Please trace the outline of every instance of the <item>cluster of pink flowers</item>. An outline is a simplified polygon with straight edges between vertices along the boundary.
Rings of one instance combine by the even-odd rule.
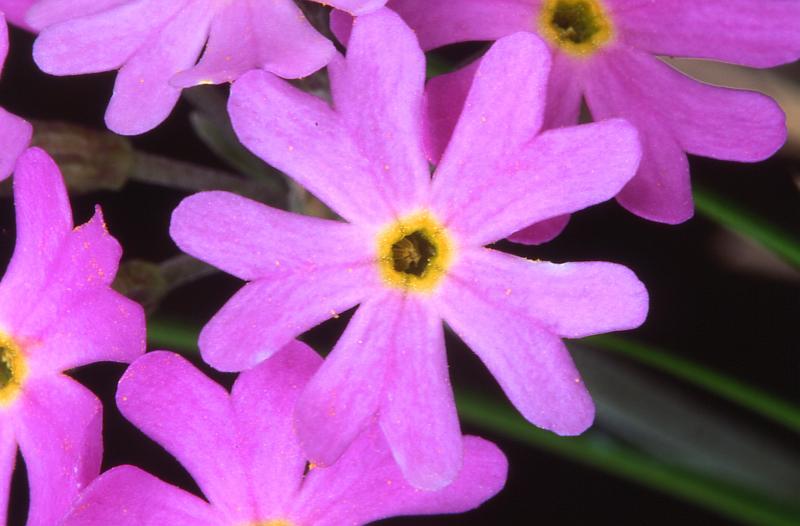
[[[488,247],[501,239],[540,244],[559,234],[570,214],[613,198],[641,218],[679,224],[693,215],[686,153],[751,162],[769,157],[786,139],[784,115],[774,101],[760,94],[710,86],[685,77],[653,55],[697,56],[765,68],[800,58],[800,32],[779,22],[800,19],[800,3],[786,0],[652,0],[330,0],[332,29],[347,49],[346,56],[313,27],[293,0],[0,0],[10,21],[38,34],[33,57],[44,72],[63,75],[119,70],[105,122],[117,134],[140,134],[157,126],[168,116],[186,86],[232,82],[228,112],[241,143],[320,199],[342,220],[321,219],[282,211],[228,192],[204,192],[186,198],[173,213],[169,234],[183,251],[247,282],[203,328],[198,344],[204,361],[220,371],[241,372],[230,394],[173,352],[146,352],[143,308],[111,289],[122,249],[105,227],[99,207],[90,222],[74,228],[66,189],[55,164],[42,149],[29,148],[31,125],[0,108],[0,179],[13,172],[18,244],[0,286],[0,517],[5,516],[17,445],[28,470],[31,526],[164,525],[288,526],[362,524],[389,516],[460,512],[474,508],[500,491],[506,481],[506,458],[491,442],[462,435],[449,379],[444,336],[445,323],[480,357],[518,411],[533,424],[561,435],[579,435],[593,423],[594,404],[562,340],[641,326],[648,311],[648,292],[630,269],[603,261],[557,264],[520,258]],[[116,400],[120,413],[179,460],[197,483],[206,501],[130,465],[102,473],[101,402],[62,371],[107,359],[131,364],[118,386]],[[497,41],[472,65],[425,82],[425,50],[470,40]],[[307,330],[357,305],[355,314],[326,360],[296,339]],[[331,104],[285,81],[311,74],[327,66]],[[0,67],[9,49],[5,19],[1,19]],[[584,99],[595,122],[577,125]]]

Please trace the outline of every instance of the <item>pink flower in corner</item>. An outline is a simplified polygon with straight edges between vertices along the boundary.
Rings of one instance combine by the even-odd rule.
[[[44,151],[33,148],[19,158],[14,179],[14,192],[17,222],[17,242],[14,253],[0,285],[0,518],[5,518],[13,469],[18,445],[25,460],[30,490],[29,526],[53,526],[62,518],[81,489],[99,473],[102,450],[102,412],[100,401],[89,391],[61,372],[68,369],[103,360],[130,362],[145,351],[144,315],[141,307],[112,290],[109,286],[116,272],[121,250],[118,243],[107,233],[99,208],[89,222],[74,229],[68,197],[58,169]]]
[[[18,157],[25,149],[29,145],[32,133],[32,126],[22,119],[5,111],[0,107],[0,180],[4,179],[10,175]],[[1,72],[9,50],[8,30],[4,15],[0,11],[0,72]]]
[[[622,116],[637,127],[644,147],[639,172],[616,197],[620,204],[635,214],[651,220],[673,224],[687,220],[694,214],[687,153],[726,160],[752,162],[770,157],[786,140],[785,114],[773,100],[761,94],[708,85],[689,78],[658,59],[657,55],[704,58],[755,67],[771,67],[800,59],[800,2],[793,0],[644,0],[390,0],[387,5],[398,13],[412,26],[425,50],[457,42],[496,39],[521,31],[533,31],[546,40],[554,54],[544,128],[577,124],[582,98],[596,120]],[[432,152],[435,158],[446,145],[475,70],[475,64],[463,71],[433,79],[428,89],[433,107]],[[348,19],[341,13],[334,13],[331,26],[346,39]],[[536,240],[535,230],[518,236],[517,240]]]
[[[40,0],[27,12],[26,21],[41,32],[34,45],[34,59],[43,71],[57,75],[83,74],[119,69],[113,95],[106,114],[106,123],[113,131],[128,135],[143,133],[157,126],[170,114],[184,88],[200,84],[231,82],[248,70],[260,68],[286,78],[296,78],[306,76],[325,66],[336,52],[332,43],[314,30],[293,0]],[[354,14],[360,14],[381,7],[387,0],[325,0],[326,3]]]
[[[476,437],[462,437],[465,453],[464,469],[455,483],[441,492],[420,492],[407,485],[400,474],[376,425],[364,433],[332,468],[308,466],[292,427],[292,411],[299,392],[323,361],[308,346],[295,341],[256,368],[239,376],[230,394],[177,354],[160,351],[149,353],[132,364],[120,382],[117,394],[118,409],[134,424],[178,459],[197,483],[208,502],[168,484],[133,466],[119,466],[103,474],[87,488],[61,526],[356,526],[391,516],[464,512],[478,506],[498,492],[506,481],[507,461],[495,445]]]
[[[389,9],[359,17],[346,60],[340,57],[329,65],[334,107],[265,72],[250,72],[233,85],[229,108],[234,127],[243,143],[265,160],[290,175],[338,213],[346,222],[322,220],[279,211],[229,193],[208,191],[185,199],[173,214],[170,234],[183,250],[249,282],[204,327],[199,342],[204,360],[220,370],[250,369],[303,332],[344,310],[361,304],[332,352],[299,399],[296,428],[311,460],[330,466],[367,425],[377,419],[402,472],[413,485],[426,489],[440,488],[454,479],[461,465],[461,434],[449,382],[444,345],[443,320],[481,357],[517,408],[533,423],[561,434],[579,434],[593,422],[594,406],[560,338],[637,327],[647,314],[647,291],[626,267],[599,262],[558,265],[519,258],[483,247],[530,223],[581,209],[614,196],[635,172],[640,154],[635,129],[620,119],[539,134],[550,57],[546,47],[533,35],[520,34],[497,42],[480,65],[453,138],[432,180],[422,146],[421,116],[425,61],[412,31]],[[527,107],[541,116],[534,120],[517,109]]]

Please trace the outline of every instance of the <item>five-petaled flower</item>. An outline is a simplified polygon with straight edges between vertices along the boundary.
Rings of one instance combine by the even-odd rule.
[[[577,124],[582,98],[596,120],[622,116],[638,127],[644,150],[638,173],[616,197],[630,211],[646,219],[674,224],[691,218],[693,209],[687,153],[720,159],[749,162],[762,160],[772,155],[786,140],[785,115],[774,101],[762,94],[708,85],[689,78],[654,56],[661,55],[713,59],[754,67],[769,67],[797,60],[800,55],[800,2],[793,0],[654,0],[642,1],[620,0],[390,0],[387,5],[399,13],[416,32],[425,50],[456,42],[497,39],[520,31],[533,31],[546,40],[554,54],[545,115],[545,128]],[[431,156],[438,156],[448,141],[477,64],[433,80],[428,88],[432,109]],[[331,21],[337,33],[346,39],[347,18],[338,12]],[[541,234],[536,229],[518,234],[514,240],[535,242]]]
[[[127,135],[143,133],[157,126],[168,116],[178,99],[183,88],[203,84],[231,82],[250,69],[261,68],[286,78],[296,78],[306,76],[325,66],[335,53],[334,45],[314,29],[293,0],[39,0],[27,11],[26,22],[41,32],[34,45],[34,58],[43,71],[58,75],[92,73],[119,69],[113,95],[106,114],[106,123],[111,130]],[[325,3],[354,14],[360,14],[381,7],[387,0],[325,0]]]
[[[0,108],[0,180],[4,179],[9,176],[19,155],[23,152],[30,142],[32,131],[30,124],[18,117]],[[8,37],[8,29],[4,15],[0,11],[0,72],[2,72],[3,66],[8,53],[9,44]]]
[[[67,369],[104,360],[130,362],[146,350],[143,308],[110,289],[121,254],[120,246],[107,231],[99,207],[90,222],[73,229],[71,210],[64,184],[54,162],[41,150],[31,149],[22,154],[16,166],[14,189],[18,233],[15,251],[0,285],[0,517],[5,517],[18,444],[26,463],[30,492],[29,526],[52,526],[60,521],[81,489],[99,473],[102,450],[102,413],[100,401],[88,390],[61,372]]]
[[[645,318],[648,302],[645,288],[628,268],[605,262],[558,264],[523,259],[484,247],[527,225],[610,199],[635,173],[640,153],[635,129],[619,119],[539,133],[551,54],[535,35],[519,34],[497,42],[480,64],[454,135],[432,179],[423,149],[421,120],[425,60],[412,31],[390,10],[359,17],[346,58],[338,57],[329,66],[334,108],[265,72],[250,72],[233,85],[229,109],[235,129],[245,146],[298,181],[347,221],[321,220],[277,210],[232,194],[211,191],[186,198],[174,212],[170,234],[183,250],[249,282],[204,326],[199,343],[204,360],[221,371],[250,369],[304,331],[360,303],[339,342],[299,399],[296,415],[298,434],[311,461],[330,466],[376,418],[402,471],[412,485],[429,490],[443,487],[455,478],[461,466],[461,434],[448,378],[442,319],[481,357],[519,411],[531,422],[561,434],[579,434],[593,422],[594,406],[560,337],[575,337],[638,326]]]
[[[421,492],[405,483],[376,425],[359,438],[335,465],[327,469],[308,465],[293,430],[292,410],[299,393],[323,360],[305,344],[292,342],[258,367],[239,375],[230,394],[177,354],[161,351],[150,353],[136,361],[123,376],[116,396],[119,409],[129,420],[178,459],[197,482],[207,502],[132,466],[120,466],[103,474],[85,490],[62,526],[324,526],[359,525],[387,517],[411,514],[457,513],[473,509],[499,491],[506,481],[507,461],[495,445],[476,437],[462,437],[465,453],[464,469],[453,484],[441,492]]]

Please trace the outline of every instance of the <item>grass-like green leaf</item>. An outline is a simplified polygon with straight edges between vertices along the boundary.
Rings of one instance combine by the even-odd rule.
[[[764,221],[711,191],[694,183],[693,193],[696,207],[698,212],[734,232],[754,240],[789,263],[800,268],[800,240],[779,228]]]
[[[602,335],[586,338],[580,341],[590,346],[623,354],[637,361],[681,379],[734,403],[753,411],[786,427],[800,433],[800,408],[790,403],[763,392],[742,382],[677,356],[675,354],[614,335]]]

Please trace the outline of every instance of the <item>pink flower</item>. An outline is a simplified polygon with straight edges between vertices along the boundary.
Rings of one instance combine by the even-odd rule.
[[[14,191],[18,233],[15,251],[0,285],[0,517],[5,517],[17,446],[21,449],[27,469],[30,491],[29,526],[53,526],[63,517],[81,488],[99,473],[102,450],[102,411],[100,401],[88,390],[64,374],[64,370],[104,360],[129,362],[145,351],[144,315],[140,306],[115,292],[109,287],[117,269],[121,248],[107,231],[99,208],[89,222],[74,229],[68,197],[58,169],[44,151],[33,148],[19,158],[14,179]]]
[[[121,466],[106,472],[87,488],[62,526],[237,526],[358,525],[394,515],[452,513],[473,509],[498,492],[505,483],[507,467],[505,456],[491,443],[476,437],[462,437],[465,453],[464,468],[452,486],[440,492],[419,492],[404,482],[376,425],[365,431],[333,467],[321,468],[307,464],[292,427],[292,409],[301,390],[323,361],[307,346],[295,341],[253,370],[240,374],[230,394],[177,354],[160,351],[147,354],[132,365],[120,381],[117,397],[118,408],[129,420],[178,459],[196,481],[208,502],[166,483],[132,466]]]
[[[249,282],[204,327],[199,343],[205,361],[223,371],[250,369],[311,327],[360,303],[358,310],[325,363],[302,393],[296,413],[298,434],[311,460],[330,466],[376,417],[402,472],[413,485],[427,489],[441,488],[455,478],[461,465],[461,435],[448,378],[442,319],[482,358],[517,408],[533,423],[561,434],[578,434],[591,424],[595,408],[559,336],[573,337],[639,326],[647,312],[647,291],[628,268],[604,262],[557,264],[526,260],[483,247],[528,224],[584,208],[614,196],[635,172],[640,154],[635,130],[621,119],[539,134],[550,57],[546,47],[533,35],[520,34],[498,41],[481,63],[454,135],[432,179],[423,149],[421,118],[425,60],[412,31],[389,9],[359,17],[346,59],[337,57],[329,67],[335,109],[268,73],[250,72],[233,85],[229,109],[238,137],[254,152],[295,179],[342,216],[346,222],[318,219],[280,211],[229,193],[208,192],[189,197],[174,212],[170,234],[183,250]]]
[[[30,124],[18,117],[7,112],[0,107],[0,180],[7,178],[11,173],[18,157],[23,152],[30,142],[32,131]],[[0,71],[1,73],[9,49],[8,30],[4,15],[0,11]]]
[[[0,0],[0,12],[4,13],[10,23],[29,30],[31,28],[24,22],[24,15],[31,5],[38,0]]]
[[[296,78],[309,75],[327,64],[336,52],[332,43],[314,30],[293,0],[40,0],[27,13],[26,20],[32,27],[42,30],[34,45],[34,57],[41,70],[56,75],[84,74],[119,69],[113,95],[106,114],[106,122],[109,128],[119,133],[131,135],[145,132],[157,126],[168,116],[185,87],[233,81],[249,69],[261,68],[286,78]],[[360,14],[382,6],[386,0],[325,0],[330,4],[354,14]]]
[[[417,33],[424,50],[469,40],[494,40],[519,31],[534,31],[547,41],[554,54],[544,128],[576,124],[582,98],[596,120],[622,116],[637,127],[643,144],[643,156],[638,173],[616,197],[631,212],[651,220],[673,224],[688,220],[693,213],[687,153],[720,159],[747,162],[760,161],[772,155],[786,141],[785,115],[773,100],[760,94],[707,85],[693,80],[656,58],[655,54],[719,60],[754,67],[769,67],[797,60],[800,55],[800,2],[793,0],[703,0],[695,3],[682,0],[391,0],[387,5],[398,12]],[[445,106],[436,108],[432,132],[434,157],[445,147],[471,80],[474,65],[466,71],[433,79],[429,88],[434,103]],[[331,22],[341,35],[346,33],[344,16],[340,12]]]

